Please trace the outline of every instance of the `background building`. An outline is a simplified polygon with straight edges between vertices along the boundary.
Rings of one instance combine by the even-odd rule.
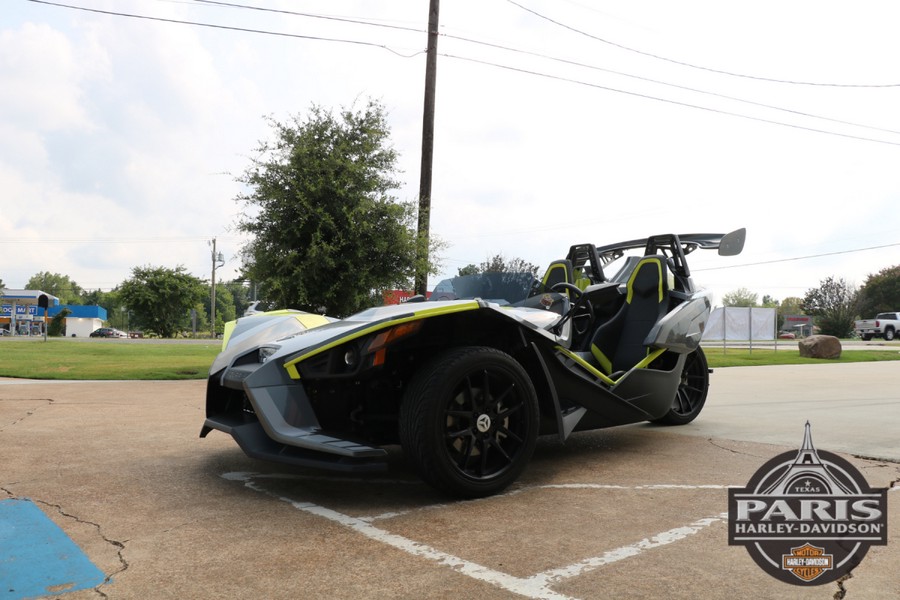
[[[65,320],[66,335],[70,337],[87,337],[93,331],[101,327],[107,318],[107,310],[98,306],[61,305],[58,298],[38,290],[23,290],[5,289],[0,296],[0,330],[11,335],[44,335],[51,319],[65,309],[70,311]],[[46,309],[39,305],[41,296],[46,296],[48,305]]]

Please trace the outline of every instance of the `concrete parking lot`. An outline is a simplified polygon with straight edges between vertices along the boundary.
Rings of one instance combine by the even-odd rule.
[[[398,450],[392,453],[390,471],[375,477],[341,476],[247,459],[230,438],[216,431],[204,440],[197,437],[203,420],[204,382],[3,382],[0,386],[0,500],[31,500],[101,571],[103,580],[76,592],[68,581],[48,581],[48,597],[81,598],[724,598],[831,598],[843,592],[837,584],[812,587],[787,586],[760,570],[744,548],[727,545],[727,488],[745,485],[753,473],[775,454],[798,448],[808,419],[817,448],[840,453],[860,469],[871,486],[900,488],[900,395],[895,362],[843,365],[716,369],[707,408],[695,423],[678,429],[640,425],[573,435],[565,444],[543,438],[525,475],[504,495],[476,501],[449,501],[418,481]],[[849,600],[900,597],[900,494],[890,491],[888,546],[873,546],[852,578],[841,584]],[[0,599],[22,596],[1,580]]]

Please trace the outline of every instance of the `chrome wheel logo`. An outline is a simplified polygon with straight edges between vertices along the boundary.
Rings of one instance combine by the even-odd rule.
[[[490,430],[491,424],[491,420],[489,415],[485,414],[480,414],[476,421],[476,426],[479,432],[484,433]]]
[[[770,460],[754,474],[746,487],[729,490],[729,545],[743,545],[761,568],[781,581],[797,585],[818,585],[835,581],[853,570],[862,560],[870,546],[887,544],[887,488],[871,489],[860,472],[846,460],[829,452],[816,450],[812,443],[810,426],[807,421],[803,442],[799,451],[783,453]]]

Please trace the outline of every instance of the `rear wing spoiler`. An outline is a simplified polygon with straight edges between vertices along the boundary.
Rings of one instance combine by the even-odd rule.
[[[644,255],[662,254],[670,258],[674,269],[680,274],[686,277],[691,275],[684,256],[698,249],[717,250],[720,256],[735,256],[742,252],[746,236],[746,229],[742,228],[726,234],[714,234],[708,233],[675,235],[677,234],[664,234],[602,246],[583,245],[579,247],[573,246],[569,255],[576,255],[576,248],[589,257],[597,261],[595,272],[602,273],[602,266],[624,255],[625,251],[644,248]]]
[[[712,234],[708,233],[675,235],[671,234],[660,235],[595,247],[598,254],[605,263],[619,257],[627,250],[645,248],[650,255],[661,248],[669,247],[674,243],[680,244],[683,253],[688,254],[697,249],[712,250],[719,250],[719,254],[725,256],[733,256],[741,253],[746,237],[746,229],[742,228],[726,234]]]

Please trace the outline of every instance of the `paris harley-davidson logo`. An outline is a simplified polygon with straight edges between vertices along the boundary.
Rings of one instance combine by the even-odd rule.
[[[870,488],[861,473],[846,460],[829,452],[816,450],[812,443],[810,425],[807,421],[800,451],[786,452],[771,459],[753,475],[745,488],[729,489],[729,545],[743,545],[761,568],[781,581],[797,585],[819,585],[834,581],[850,572],[862,561],[870,546],[887,544],[887,488]]]

